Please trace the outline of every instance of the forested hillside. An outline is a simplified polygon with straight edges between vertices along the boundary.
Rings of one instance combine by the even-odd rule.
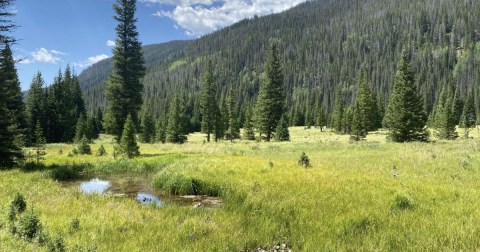
[[[231,87],[234,91],[242,121],[246,110],[256,98],[264,64],[265,54],[270,43],[276,44],[281,54],[290,124],[305,125],[314,120],[314,110],[322,105],[328,114],[332,113],[336,94],[341,94],[345,104],[353,104],[357,90],[357,81],[361,69],[366,70],[368,79],[381,104],[385,106],[392,88],[395,72],[402,50],[406,49],[415,74],[417,87],[424,99],[424,108],[428,114],[432,111],[443,86],[452,85],[457,88],[463,99],[479,80],[479,72],[477,67],[480,62],[480,3],[472,0],[453,1],[449,0],[399,0],[395,1],[375,0],[324,0],[307,2],[282,13],[242,21],[232,26],[190,42],[177,42],[155,46],[147,46],[144,51],[147,64],[147,73],[144,79],[145,91],[145,108],[150,108],[157,117],[163,118],[168,113],[168,105],[175,92],[184,96],[187,114],[192,123],[191,130],[200,130],[199,100],[201,80],[207,60],[212,60],[219,90],[217,98],[222,105]],[[80,75],[80,79],[89,113],[105,104],[103,85],[110,69],[110,61],[106,60],[93,66]],[[474,89],[476,109],[480,100],[480,88]]]

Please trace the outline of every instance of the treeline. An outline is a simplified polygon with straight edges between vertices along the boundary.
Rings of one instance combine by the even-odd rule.
[[[174,94],[180,94],[184,102],[189,120],[188,131],[201,131],[200,113],[202,77],[208,61],[212,62],[217,79],[217,99],[221,108],[232,90],[236,100],[236,111],[243,125],[246,112],[256,101],[264,71],[264,61],[268,46],[273,42],[278,46],[284,77],[283,83],[286,94],[286,108],[289,125],[314,125],[318,114],[324,112],[326,124],[333,125],[332,114],[335,109],[335,100],[342,99],[345,110],[354,105],[358,88],[358,77],[363,70],[380,109],[386,109],[393,86],[394,78],[402,50],[407,49],[415,78],[414,83],[422,98],[424,111],[429,115],[437,106],[441,91],[452,87],[458,98],[465,101],[469,92],[473,93],[475,110],[479,108],[480,89],[473,89],[480,79],[479,72],[476,67],[480,62],[477,56],[480,52],[480,37],[477,32],[480,22],[480,5],[477,1],[409,0],[392,1],[372,0],[353,1],[349,0],[332,1],[311,1],[279,14],[246,20],[194,41],[177,51],[170,50],[170,55],[154,66],[149,66],[143,79],[145,107],[157,118],[166,118]],[[89,86],[84,92],[89,113],[95,112],[98,107],[104,107],[106,102],[103,92],[103,81]]]

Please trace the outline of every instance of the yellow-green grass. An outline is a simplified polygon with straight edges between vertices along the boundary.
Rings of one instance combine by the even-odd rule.
[[[173,185],[166,183],[167,178],[178,177],[175,183],[196,181],[204,192],[211,193],[208,188],[214,188],[224,199],[224,205],[218,209],[200,208],[171,204],[159,209],[139,205],[131,199],[83,195],[75,188],[65,188],[61,184],[43,176],[44,172],[0,171],[0,224],[0,251],[35,251],[47,249],[11,236],[7,228],[6,211],[15,193],[20,191],[26,198],[29,209],[33,206],[50,236],[63,235],[67,248],[96,246],[98,251],[229,251],[252,250],[258,247],[271,248],[274,243],[285,242],[295,251],[461,251],[479,250],[480,246],[480,141],[477,130],[471,132],[473,139],[424,143],[386,143],[385,132],[372,132],[364,142],[350,143],[349,137],[312,129],[290,128],[292,142],[261,143],[245,141],[206,143],[202,134],[192,134],[185,145],[159,144],[140,146],[142,156],[132,161],[113,160],[111,140],[104,136],[92,146],[93,152],[103,143],[108,153],[106,157],[86,156],[67,157],[73,145],[48,145],[45,163],[51,165],[92,163],[91,172],[150,172],[153,184],[158,187],[167,189]],[[311,167],[306,169],[297,164],[302,151],[310,157]],[[74,218],[80,219],[80,229],[72,234],[68,233],[70,224]]]

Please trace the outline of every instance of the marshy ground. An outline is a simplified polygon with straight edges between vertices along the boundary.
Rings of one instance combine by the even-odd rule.
[[[103,144],[107,150],[107,156],[68,156],[74,146],[65,144],[52,144],[47,146],[46,169],[26,172],[20,169],[0,172],[0,251],[42,251],[48,248],[35,242],[29,242],[11,235],[8,228],[7,214],[10,203],[17,192],[23,194],[27,202],[27,210],[37,213],[44,230],[51,237],[62,237],[68,251],[87,251],[93,249],[100,251],[253,251],[259,248],[270,250],[282,244],[294,251],[410,251],[477,250],[480,246],[480,140],[475,129],[472,139],[399,144],[386,142],[384,132],[375,132],[369,135],[366,141],[351,143],[348,137],[314,129],[290,128],[292,142],[261,143],[249,141],[225,142],[204,144],[202,134],[189,135],[189,142],[183,145],[159,144],[140,146],[141,157],[131,160],[113,159],[111,139],[104,136],[92,145],[93,153]],[[83,176],[130,174],[145,177],[153,191],[168,195],[203,195],[221,198],[221,207],[197,207],[172,200],[160,207],[140,204],[134,198],[82,193],[78,186],[65,186],[64,180],[76,181],[80,171]],[[308,155],[311,166],[306,169],[297,163],[303,151]],[[71,228],[73,220],[78,220],[78,226],[73,233]],[[69,176],[57,176],[65,170],[72,172]]]

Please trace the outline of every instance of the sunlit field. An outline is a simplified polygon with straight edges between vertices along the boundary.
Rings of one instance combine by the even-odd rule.
[[[38,215],[44,232],[51,240],[62,238],[67,251],[252,251],[259,248],[270,250],[281,244],[294,251],[471,251],[480,249],[480,139],[477,130],[472,130],[470,139],[458,139],[453,141],[435,140],[429,143],[390,143],[385,141],[385,132],[371,132],[365,141],[351,143],[348,136],[297,127],[290,128],[291,142],[224,141],[217,143],[205,143],[203,134],[190,134],[188,143],[181,145],[164,144],[140,145],[140,158],[129,160],[113,157],[113,140],[105,135],[91,145],[93,154],[103,144],[108,153],[103,157],[70,155],[74,146],[65,144],[49,144],[44,162],[46,169],[31,171],[19,169],[0,172],[0,251],[47,251],[50,247],[35,240],[31,242],[10,234],[8,216],[10,203],[17,192],[23,194],[27,203],[27,212],[33,211]],[[222,197],[222,206],[214,208],[167,202],[162,207],[144,206],[127,197],[88,195],[80,192],[79,188],[65,186],[52,171],[65,169],[84,174],[133,173],[146,174],[155,190],[182,195],[197,194]],[[304,151],[311,162],[308,168],[297,162]],[[78,220],[78,226],[72,228],[73,220]]]

